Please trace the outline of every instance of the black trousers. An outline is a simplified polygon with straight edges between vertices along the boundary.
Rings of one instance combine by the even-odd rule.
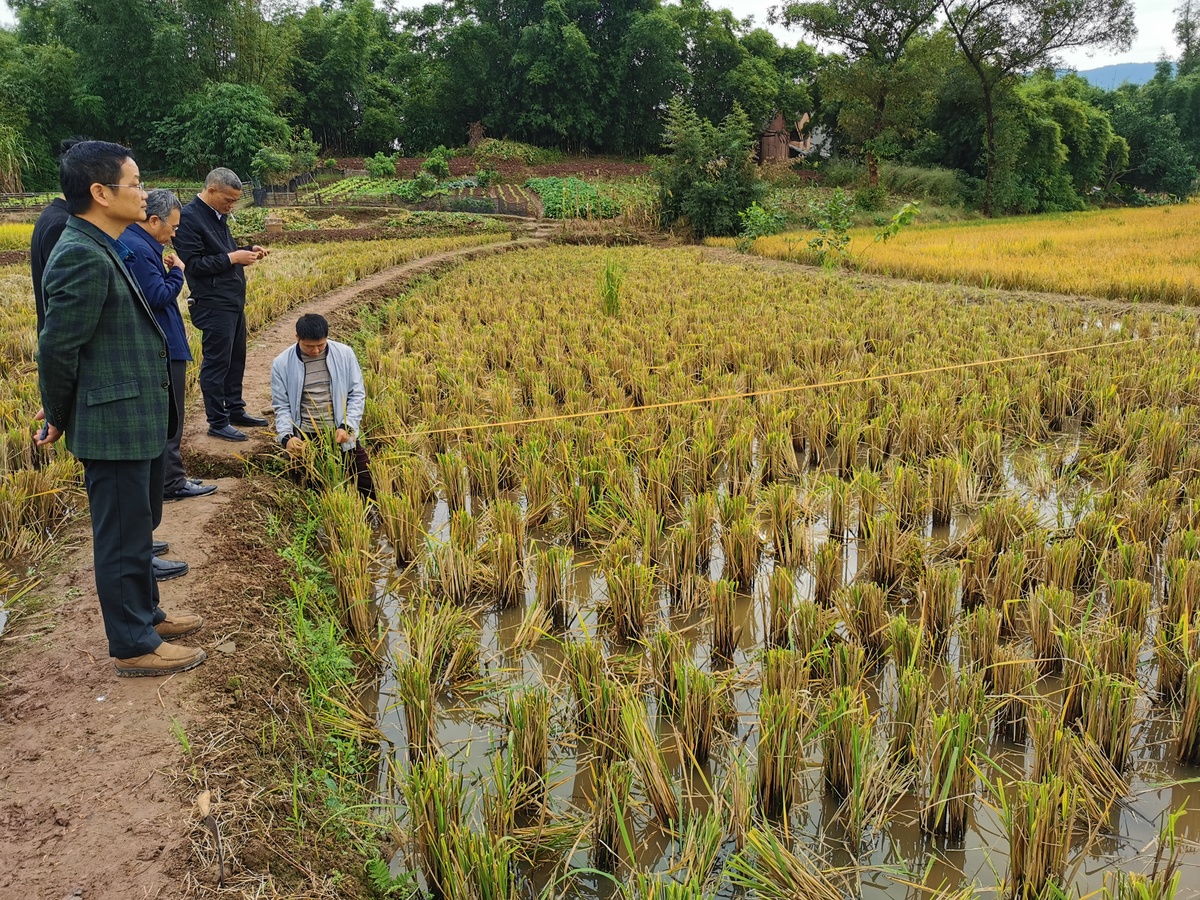
[[[198,375],[209,426],[219,428],[229,424],[230,415],[246,409],[242,395],[242,385],[246,363],[247,333],[244,310],[233,311],[211,308],[201,300],[190,305],[190,316],[193,323],[202,333],[203,358]]]
[[[152,460],[82,460],[92,526],[95,580],[111,657],[123,659],[151,653],[162,641],[153,627],[166,618],[159,606],[159,593],[152,569],[152,534],[162,519],[164,455]]]
[[[178,412],[178,420],[176,429],[168,438],[164,461],[164,493],[171,494],[186,486],[186,476],[181,455],[181,441],[183,430],[183,414],[185,398],[185,389],[187,360],[170,360],[170,367],[173,401]]]

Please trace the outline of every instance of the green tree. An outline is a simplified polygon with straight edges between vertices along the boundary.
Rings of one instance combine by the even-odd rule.
[[[908,53],[909,44],[931,21],[940,0],[826,0],[822,2],[795,2],[784,5],[783,18],[787,25],[798,25],[818,40],[830,42],[844,49],[845,55],[831,60],[824,74],[825,96],[838,104],[838,126],[865,155],[871,188],[878,186],[878,158],[898,154],[904,140],[913,137],[913,124],[922,116],[921,107],[931,106],[930,80],[923,66]]]
[[[1127,49],[1135,32],[1131,0],[962,0],[940,0],[948,27],[979,83],[982,99],[984,124],[985,186],[983,196],[983,210],[988,216],[993,212],[994,190],[998,161],[996,105],[1026,71],[1053,66],[1057,53],[1072,48],[1098,46]]]
[[[718,127],[702,118],[681,98],[673,98],[669,105],[664,142],[671,152],[655,164],[655,175],[659,182],[664,224],[686,223],[697,237],[738,234],[740,226],[739,214],[760,198],[763,192],[752,157],[755,132],[744,112],[737,105]]]
[[[1177,69],[1178,75],[1183,76],[1190,74],[1200,69],[1200,3],[1195,0],[1184,0],[1175,10],[1177,18],[1173,29],[1174,35],[1180,46],[1181,52]]]
[[[1124,85],[1108,98],[1110,115],[1116,132],[1128,141],[1128,167],[1113,179],[1121,185],[1154,193],[1163,192],[1179,198],[1188,197],[1196,187],[1197,169],[1172,114],[1156,112],[1147,93],[1131,85]]]
[[[257,87],[227,83],[210,83],[201,91],[188,97],[176,107],[172,115],[158,122],[152,145],[168,162],[173,170],[182,175],[199,176],[218,166],[228,167],[245,177],[250,173],[252,160],[262,147],[287,142],[291,133],[287,122],[277,114],[267,96]]]

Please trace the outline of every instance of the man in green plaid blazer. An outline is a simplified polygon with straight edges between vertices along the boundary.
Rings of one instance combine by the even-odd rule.
[[[48,261],[43,279],[46,313],[38,348],[39,381],[45,424],[38,445],[50,445],[65,433],[67,447],[83,464],[92,524],[96,583],[111,655],[119,675],[166,675],[200,665],[205,652],[163,641],[196,631],[203,623],[199,616],[169,616],[161,609],[152,568],[152,532],[161,514],[165,445],[177,413],[172,406],[166,341],[142,292],[123,262],[130,253],[118,239],[127,226],[145,218],[145,192],[129,150],[117,144],[91,140],[76,145],[61,158],[60,171],[62,190],[72,215]]]

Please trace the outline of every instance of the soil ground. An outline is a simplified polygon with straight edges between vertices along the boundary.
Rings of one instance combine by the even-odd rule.
[[[213,790],[216,817],[228,826],[227,848],[238,855],[241,896],[277,896],[266,873],[280,865],[311,880],[303,896],[336,896],[298,861],[238,826],[239,800],[260,791],[246,779],[255,764],[254,732],[265,712],[296,706],[297,681],[282,652],[277,624],[265,612],[268,588],[287,578],[267,537],[262,510],[270,505],[271,478],[243,478],[242,456],[275,452],[271,429],[261,429],[247,445],[208,439],[199,402],[192,402],[184,444],[190,471],[214,478],[220,490],[206,497],[167,505],[158,535],[172,544],[171,557],[189,561],[190,575],[161,585],[163,607],[203,613],[207,627],[182,643],[203,646],[210,658],[197,670],[167,679],[117,679],[107,657],[92,572],[90,535],[84,518],[60,537],[40,589],[41,605],[0,640],[0,899],[99,900],[211,896],[216,886],[215,856],[194,808],[199,791]],[[538,245],[553,229],[524,240],[440,255],[393,268],[293,310],[257,337],[249,355],[245,382],[251,411],[267,409],[270,360],[293,341],[293,324],[299,312],[323,312],[335,328],[363,301],[396,294],[405,284],[465,258]],[[946,286],[956,300],[1012,298],[1046,302],[1088,302],[1117,311],[1128,304]],[[709,249],[711,259],[793,273],[799,266]],[[886,280],[872,276],[851,276],[873,285]]]

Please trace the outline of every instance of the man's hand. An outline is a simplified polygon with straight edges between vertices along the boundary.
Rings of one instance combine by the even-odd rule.
[[[44,424],[35,432],[35,442],[38,447],[48,447],[57,441],[62,435],[62,431],[57,427],[46,422],[44,409],[39,409],[35,416],[35,421],[40,421]]]
[[[233,265],[251,265],[256,262],[262,257],[254,250],[238,250],[228,253],[230,261]]]
[[[265,258],[270,252],[267,248],[262,247],[258,245],[253,245],[250,249],[257,254],[259,259]]]
[[[336,442],[340,445],[344,444],[350,441],[351,439],[350,435],[346,429],[338,428],[336,432]]]
[[[172,252],[167,255],[164,260],[165,263],[168,268],[176,268],[182,271],[185,269],[185,265],[178,255]]]
[[[302,438],[298,436],[292,436],[288,441],[285,448],[288,453],[293,457],[298,459],[303,457],[307,451],[307,442]]]

